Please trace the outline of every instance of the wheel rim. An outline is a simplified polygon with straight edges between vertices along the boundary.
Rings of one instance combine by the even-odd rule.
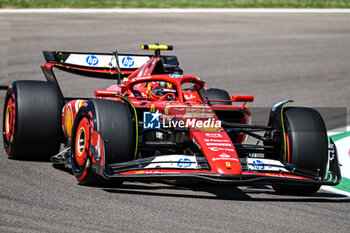
[[[287,149],[286,147],[287,155],[287,162],[290,163],[290,144],[289,135],[290,134],[286,133],[286,145]]]
[[[7,104],[5,116],[4,123],[4,129],[5,135],[7,142],[10,142],[11,136],[14,132],[14,117],[13,106],[13,102],[11,98],[10,98]]]
[[[87,119],[83,118],[80,122],[77,128],[76,138],[75,139],[75,158],[77,165],[81,167],[84,166],[88,156],[88,152],[89,128],[89,123]]]

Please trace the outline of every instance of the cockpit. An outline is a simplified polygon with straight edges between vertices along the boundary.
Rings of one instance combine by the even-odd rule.
[[[133,86],[131,90],[135,97],[141,97],[149,99],[147,100],[156,101],[160,100],[163,101],[174,101],[178,99],[178,92],[176,87],[173,83],[164,81],[157,81],[151,80],[153,81],[141,82]]]

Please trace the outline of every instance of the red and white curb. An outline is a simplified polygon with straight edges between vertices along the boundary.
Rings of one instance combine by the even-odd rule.
[[[341,166],[341,170],[342,180],[340,184],[336,186],[322,186],[321,189],[327,191],[343,195],[350,197],[350,126],[347,126],[345,130],[345,128],[337,130],[333,130],[328,133],[328,134],[334,141],[336,145],[339,159],[339,162]]]

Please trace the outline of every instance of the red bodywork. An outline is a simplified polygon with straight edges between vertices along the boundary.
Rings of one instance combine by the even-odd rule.
[[[130,74],[127,80],[121,84],[117,85],[113,85],[104,90],[96,90],[95,93],[96,98],[120,101],[122,100],[114,95],[121,95],[126,97],[132,101],[133,105],[137,108],[149,109],[149,111],[159,111],[162,115],[162,119],[166,118],[170,119],[174,116],[180,117],[179,120],[194,119],[194,118],[203,120],[210,119],[218,119],[215,113],[216,110],[231,111],[240,111],[244,113],[244,117],[241,118],[240,123],[247,124],[251,122],[251,113],[244,103],[253,101],[254,97],[249,95],[232,95],[232,101],[243,102],[241,105],[219,105],[208,106],[207,101],[203,101],[197,92],[200,88],[204,87],[205,83],[202,79],[193,76],[161,74],[152,75],[153,70],[161,57],[152,57],[149,61],[135,71],[123,71]],[[198,146],[205,156],[212,170],[184,169],[141,169],[117,173],[121,175],[154,174],[195,173],[202,173],[226,175],[256,175],[257,172],[242,171],[241,164],[233,143],[242,143],[246,140],[246,135],[242,134],[233,142],[222,127],[204,127],[200,128],[192,127],[190,130],[190,139]],[[84,100],[72,100],[65,104],[62,113],[62,125],[66,138],[70,140],[74,119],[80,107],[84,105]],[[173,88],[177,90],[177,96],[169,102],[164,96],[160,98],[154,98],[149,95],[147,86],[146,84],[153,81],[161,81],[172,84]],[[263,176],[309,179],[304,177],[295,175],[260,172]],[[182,84],[189,83],[193,84],[195,88],[192,90],[182,90]],[[98,133],[93,131],[93,136],[92,145],[97,146],[98,141]],[[46,63],[45,67],[50,69],[55,63]],[[93,162],[103,166],[103,159],[99,162],[93,159]],[[141,95],[135,97],[135,91]],[[99,72],[109,72],[99,70]]]

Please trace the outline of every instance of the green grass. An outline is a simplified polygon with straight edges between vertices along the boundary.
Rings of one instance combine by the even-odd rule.
[[[85,8],[131,8],[350,8],[350,0],[0,0],[0,8],[58,8],[62,7]]]

